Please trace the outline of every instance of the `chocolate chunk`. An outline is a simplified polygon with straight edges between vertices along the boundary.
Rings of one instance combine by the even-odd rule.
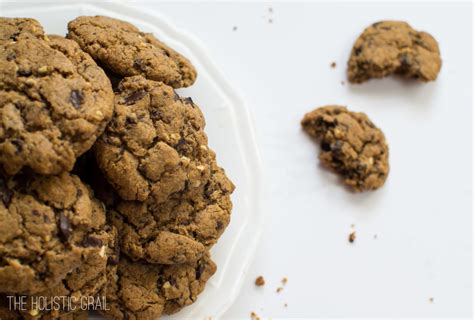
[[[188,98],[184,98],[183,101],[188,104],[194,105],[194,103],[191,97],[186,97]]]
[[[18,139],[12,139],[11,142],[15,147],[16,149],[16,154],[19,154],[23,149],[23,141]]]
[[[144,91],[137,91],[139,92],[135,92],[125,98],[124,99],[124,104],[129,105],[131,105],[142,99],[142,98],[146,96],[147,93]]]
[[[78,90],[72,90],[70,94],[70,103],[77,109],[79,109],[83,103],[84,101],[84,96],[82,92]]]
[[[91,236],[87,236],[83,241],[82,244],[85,247],[101,247],[103,244],[102,240]]]
[[[196,279],[199,280],[201,278],[202,274],[204,271],[206,266],[203,264],[199,264],[196,269]]]

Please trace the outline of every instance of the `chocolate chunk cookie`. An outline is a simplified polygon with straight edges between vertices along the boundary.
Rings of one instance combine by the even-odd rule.
[[[400,21],[382,21],[376,23],[365,29],[354,44],[348,64],[348,77],[350,82],[355,83],[360,83],[366,81],[371,78],[381,78],[393,74],[398,74],[408,78],[418,79],[425,82],[432,81],[436,79],[441,67],[441,62],[440,53],[437,42],[430,34],[414,30],[408,23]]]
[[[105,243],[102,232],[105,221],[105,214],[102,204],[93,197],[91,191],[75,176],[65,173],[55,176],[28,176],[18,175],[10,178],[0,177],[0,247],[0,293],[36,294],[58,286],[67,275],[81,267],[84,263],[88,263],[89,254],[103,255]]]
[[[50,40],[24,39],[0,44],[0,169],[10,175],[16,174],[25,166],[40,174],[55,174],[71,170],[77,157],[90,148],[97,138],[103,131],[113,112],[113,94],[110,83],[105,74],[86,53],[82,51],[74,41],[51,35]]]
[[[175,88],[191,86],[196,78],[196,71],[190,62],[184,57],[155,38],[152,34],[142,32],[131,24],[120,20],[102,16],[82,16],[68,23],[68,37],[78,42],[82,49],[89,53],[92,57],[102,65],[117,74],[124,76],[142,75],[151,80],[161,81]]]
[[[98,164],[108,180],[123,199],[144,201],[149,197],[153,197],[155,202],[160,203],[166,200],[171,194],[186,189],[197,188],[208,180],[210,175],[210,164],[215,158],[213,153],[207,146],[207,137],[204,131],[205,122],[201,111],[189,98],[181,99],[172,88],[160,82],[147,80],[140,76],[123,79],[119,86],[115,98],[115,110],[112,121],[94,147]]]
[[[337,106],[324,106],[306,114],[301,122],[304,129],[307,133],[321,142],[321,152],[319,157],[323,164],[332,169],[343,177],[345,183],[356,191],[373,190],[383,185],[389,173],[388,148],[383,132],[375,126],[365,114],[348,111],[345,107]]]
[[[145,259],[151,262],[167,264],[194,261],[205,251],[205,247],[214,244],[225,229],[229,222],[232,205],[230,199],[234,187],[221,168],[217,165],[214,152],[207,147],[207,137],[204,132],[205,121],[200,110],[189,98],[185,99],[180,98],[171,87],[158,82],[147,80],[140,76],[123,79],[119,86],[115,101],[115,112],[112,120],[103,136],[98,140],[94,148],[97,162],[107,179],[123,199],[140,201],[121,201],[109,215],[122,236],[122,250],[134,259]],[[172,250],[173,246],[180,250]]]
[[[42,27],[39,22],[34,19],[28,18],[14,18],[0,17],[0,43],[12,41],[17,41],[23,39],[27,39],[31,38],[36,39],[45,39],[44,31]]]
[[[133,262],[123,256],[115,270],[111,271],[107,286],[104,291],[110,310],[101,312],[107,316],[116,319],[158,319],[163,312],[167,314],[175,312],[195,301],[204,288],[208,280],[216,272],[216,266],[207,254],[198,261],[192,264],[184,264],[168,266],[148,264],[141,262]]]

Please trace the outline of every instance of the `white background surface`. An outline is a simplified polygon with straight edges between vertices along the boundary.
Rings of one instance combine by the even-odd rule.
[[[470,4],[345,4],[331,3],[191,4],[146,4],[150,10],[156,10],[165,15],[178,27],[187,30],[204,42],[213,58],[234,85],[241,89],[255,117],[266,177],[266,196],[264,204],[268,219],[258,252],[239,299],[227,313],[225,318],[248,318],[251,310],[265,318],[331,317],[336,316],[365,317],[399,317],[469,316],[471,312],[472,288],[471,166],[472,134],[471,23],[472,13]],[[303,114],[314,107],[332,103],[344,104],[354,110],[366,112],[384,131],[390,144],[391,173],[385,187],[373,193],[352,194],[339,184],[337,177],[319,167],[317,159],[318,147],[300,129],[299,122]],[[414,27],[432,33],[440,43],[443,65],[439,78],[435,83],[422,84],[395,79],[375,80],[359,86],[340,85],[345,76],[345,64],[353,42],[364,27],[380,19],[404,19]],[[252,281],[262,273],[268,282],[264,288],[255,288]],[[354,244],[347,243],[352,223],[356,226],[357,238]],[[275,292],[283,276],[288,276],[289,282],[279,295]],[[337,63],[336,70],[328,67],[333,60]]]
[[[470,316],[472,304],[472,90],[472,9],[470,4],[423,4],[259,3],[161,3],[139,2],[143,10],[159,12],[180,28],[192,33],[204,43],[212,57],[234,86],[241,90],[254,114],[265,173],[266,192],[263,204],[267,220],[258,251],[239,298],[226,314],[225,319],[248,318],[252,310],[264,318],[357,317],[429,317]],[[337,177],[320,166],[317,159],[318,146],[301,131],[299,122],[305,112],[324,104],[344,104],[353,110],[366,112],[377,125],[383,129],[389,142],[391,171],[387,184],[380,191],[354,195],[341,186]],[[345,78],[345,65],[353,42],[365,26],[382,19],[404,19],[415,28],[428,31],[439,41],[443,60],[442,70],[436,83],[423,84],[395,79],[375,80],[359,86],[341,85]],[[260,274],[268,280],[264,288],[256,288],[252,282]],[[352,223],[357,234],[356,242],[350,245],[347,240]],[[285,275],[289,282],[280,294],[274,292]],[[338,64],[334,70],[329,66],[332,60]]]

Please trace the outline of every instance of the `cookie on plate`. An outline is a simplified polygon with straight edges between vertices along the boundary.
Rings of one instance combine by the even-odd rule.
[[[311,136],[320,141],[321,145],[321,151],[319,158],[324,165],[332,169],[343,177],[345,183],[356,191],[373,190],[383,185],[389,173],[388,148],[383,132],[373,124],[367,116],[363,113],[352,112],[341,106],[324,106],[316,109],[306,114],[301,123],[305,131]]]
[[[78,177],[67,173],[63,173],[57,176],[41,176],[37,175],[29,176],[19,175],[12,177],[0,177],[0,292],[15,294],[36,294],[55,287],[71,273],[90,261],[90,254],[103,256],[106,245],[104,238],[105,211],[102,204],[94,198],[90,189],[80,181]]]
[[[104,16],[81,16],[68,23],[68,33],[67,37],[78,42],[82,49],[90,54],[101,65],[115,73],[122,76],[142,75],[149,79],[163,82],[175,88],[187,87],[193,84],[196,78],[196,71],[190,61],[157,39],[150,33],[144,33],[130,23]]]
[[[208,280],[216,272],[216,266],[207,254],[202,259],[191,264],[167,265],[158,265],[141,262],[133,262],[125,257],[121,258],[118,266],[110,269],[109,280],[104,290],[109,309],[101,312],[106,316],[115,319],[158,319],[162,313],[171,314],[194,302],[203,290]]]
[[[37,20],[30,18],[14,18],[0,17],[0,43],[32,38],[35,39],[45,39],[45,36],[43,28]]]
[[[441,67],[441,62],[440,53],[437,41],[428,33],[414,30],[408,23],[401,21],[380,21],[369,26],[358,38],[354,44],[348,63],[348,77],[350,82],[355,83],[360,83],[368,80],[371,78],[381,78],[393,74],[398,74],[408,78],[413,78],[424,82],[431,81],[436,79]]]
[[[145,259],[150,262],[169,264],[196,260],[205,252],[205,248],[213,245],[224,231],[229,222],[232,206],[230,195],[235,187],[215,161],[215,153],[207,147],[207,137],[204,131],[205,121],[199,108],[188,98],[182,99],[167,85],[136,76],[124,79],[119,85],[115,100],[115,112],[112,120],[104,133],[94,147],[97,163],[107,179],[123,200],[118,201],[109,213],[110,220],[118,229],[122,237],[121,246],[123,251],[133,259]],[[172,247],[181,248],[173,251]]]
[[[52,35],[49,40],[25,39],[0,44],[0,170],[9,175],[17,174],[25,167],[32,169],[36,173],[48,175],[71,170],[77,157],[89,149],[104,129],[113,112],[113,94],[110,82],[101,68],[99,68],[88,54],[84,53],[74,41]]]

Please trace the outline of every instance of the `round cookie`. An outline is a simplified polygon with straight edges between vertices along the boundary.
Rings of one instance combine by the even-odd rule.
[[[158,40],[150,33],[144,33],[128,22],[102,16],[81,16],[68,23],[68,33],[67,37],[78,42],[82,49],[90,54],[95,60],[108,69],[119,75],[124,76],[142,75],[151,80],[161,81],[175,88],[191,86],[196,78],[196,71],[190,62],[184,57]]]
[[[115,319],[158,319],[163,312],[167,314],[173,313],[194,302],[203,290],[208,280],[216,272],[216,266],[207,254],[198,261],[192,264],[185,264],[166,266],[130,261],[127,257],[122,257],[118,265],[114,268],[110,268],[110,274],[104,292],[110,310],[100,312],[107,317]]]
[[[115,202],[108,214],[110,221],[120,230],[122,251],[134,259],[144,259],[152,263],[173,264],[196,260],[206,251],[206,247],[212,246],[224,231],[229,222],[232,207],[230,196],[234,189],[233,185],[216,162],[214,152],[207,147],[207,137],[204,132],[205,123],[201,111],[190,99],[181,99],[171,87],[137,76],[124,79],[119,85],[115,100],[115,113],[103,136],[99,139],[94,147],[97,163],[107,179],[123,199]]]
[[[373,124],[367,116],[363,113],[352,112],[341,106],[324,106],[306,114],[301,122],[304,129],[308,134],[321,142],[321,152],[319,157],[323,164],[332,169],[343,177],[345,183],[356,191],[375,190],[383,185],[389,173],[388,148],[383,132]]]
[[[408,78],[418,79],[425,82],[432,81],[436,79],[441,67],[441,60],[438,44],[434,38],[429,34],[425,32],[419,32],[413,29],[408,23],[400,21],[380,21],[369,26],[358,38],[354,44],[348,63],[348,77],[350,82],[355,83],[360,83],[368,80],[371,78],[381,78],[393,74],[398,74]]]
[[[28,18],[14,18],[0,17],[0,44],[6,41],[17,41],[23,39],[27,39],[31,38],[35,39],[45,39],[44,31],[42,27],[39,22],[34,19]]]
[[[95,247],[102,232],[105,221],[105,212],[102,204],[94,198],[89,188],[82,183],[78,177],[67,173],[63,173],[57,176],[31,176],[19,175],[8,178],[0,177],[0,291],[5,293],[30,294],[35,294],[57,286],[66,276],[86,263],[89,252],[97,253],[104,249]]]
[[[86,53],[82,51],[74,41],[51,35],[50,40],[25,39],[3,43],[0,48],[0,169],[9,175],[17,174],[24,167],[29,167],[36,173],[48,175],[71,170],[77,157],[89,149],[104,129],[113,112],[113,94],[110,83],[105,74]]]
[[[140,76],[124,78],[118,87],[115,98],[115,110],[112,120],[104,133],[94,146],[97,162],[109,182],[123,199],[144,201],[151,196],[156,203],[163,203],[171,194],[188,189],[196,189],[210,178],[210,165],[215,159],[214,153],[207,147],[208,141],[204,131],[205,121],[201,111],[189,98],[181,99],[172,88],[162,83],[148,80]]]

